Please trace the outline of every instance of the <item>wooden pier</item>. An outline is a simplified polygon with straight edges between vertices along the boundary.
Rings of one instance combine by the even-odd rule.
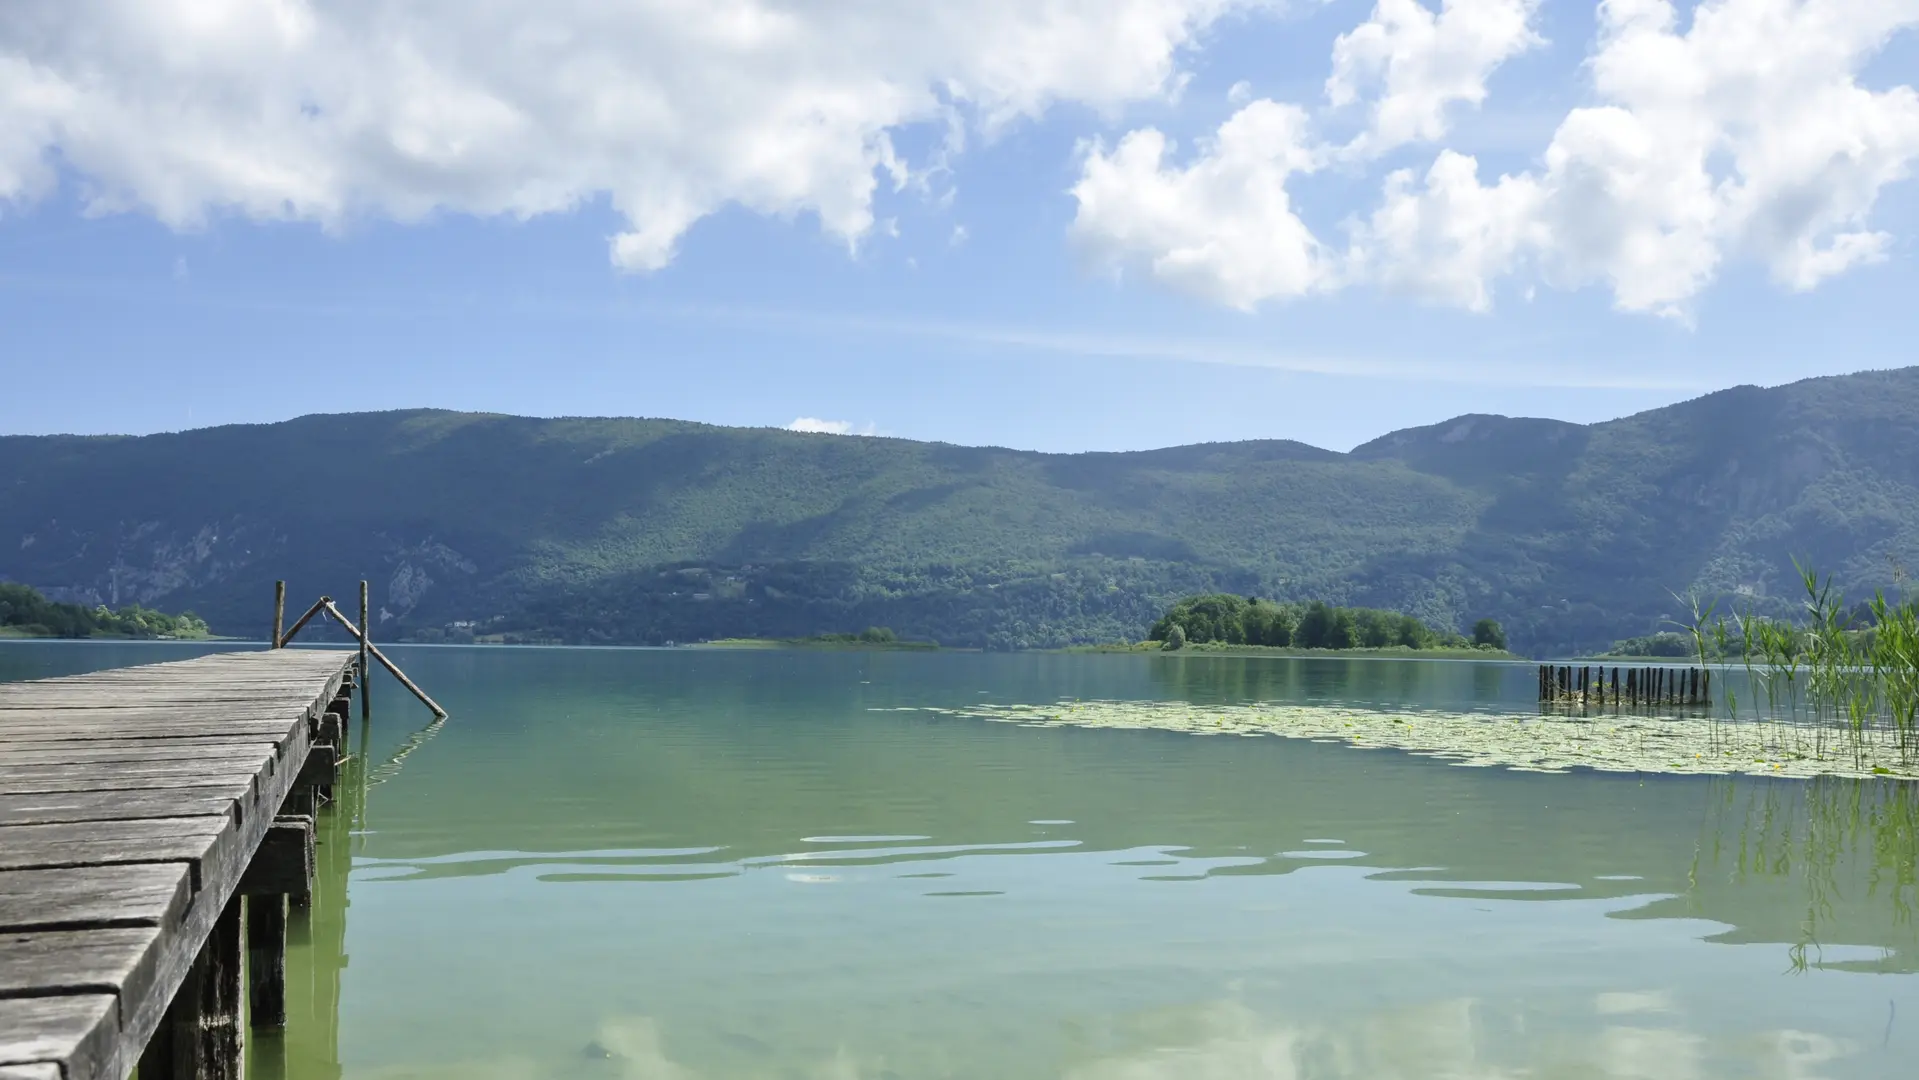
[[[239,1077],[246,1027],[284,1024],[284,954],[287,907],[305,902],[313,867],[313,821],[346,751],[345,722],[351,691],[363,676],[359,651],[273,649],[0,685],[0,1080],[124,1080],[137,1064],[142,1080],[209,1080]]]
[[[1630,667],[1539,665],[1539,702],[1560,705],[1654,707],[1702,706],[1711,704],[1712,673],[1710,669],[1657,666]]]

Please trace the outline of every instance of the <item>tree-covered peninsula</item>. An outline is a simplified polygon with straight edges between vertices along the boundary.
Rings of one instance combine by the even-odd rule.
[[[172,615],[133,604],[112,611],[106,607],[53,602],[29,586],[0,582],[0,637],[167,639],[204,639],[210,636],[208,624],[190,612]]]

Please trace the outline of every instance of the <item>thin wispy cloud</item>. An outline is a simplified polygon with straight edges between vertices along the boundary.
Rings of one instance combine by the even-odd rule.
[[[1384,358],[1366,355],[1293,352],[1224,338],[1177,337],[1007,325],[995,323],[727,307],[683,306],[627,309],[631,314],[718,320],[821,333],[896,336],[995,346],[1064,356],[1242,367],[1338,378],[1391,380],[1463,385],[1644,391],[1702,392],[1720,388],[1720,382],[1696,376],[1653,373],[1600,366],[1566,368],[1529,363],[1504,363],[1488,360],[1468,363]]]
[[[803,433],[839,435],[873,435],[877,433],[876,426],[870,423],[858,427],[850,421],[807,417],[796,418],[784,426],[785,430]]]

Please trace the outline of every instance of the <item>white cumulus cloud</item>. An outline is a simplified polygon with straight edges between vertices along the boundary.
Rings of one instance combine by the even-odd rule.
[[[182,229],[222,214],[339,226],[363,215],[413,221],[441,212],[534,217],[605,198],[626,223],[610,245],[614,263],[634,271],[664,267],[693,223],[729,203],[772,215],[812,214],[828,232],[853,244],[872,230],[877,185],[910,183],[914,168],[896,153],[892,134],[908,124],[940,124],[952,151],[972,128],[989,131],[1067,101],[1109,112],[1130,102],[1170,96],[1181,86],[1180,52],[1220,16],[1271,0],[588,0],[343,0],[5,0],[0,22],[0,203],[40,199],[69,177],[90,213],[143,212]]]
[[[1334,42],[1333,71],[1324,90],[1332,106],[1352,105],[1366,89],[1377,87],[1380,93],[1370,104],[1370,128],[1347,149],[1354,154],[1378,154],[1408,143],[1440,139],[1447,131],[1446,110],[1455,103],[1482,104],[1487,96],[1487,79],[1503,62],[1543,42],[1531,24],[1540,0],[1445,0],[1436,12],[1416,0],[1380,0],[1368,21]]]
[[[1883,187],[1907,177],[1919,152],[1919,96],[1909,84],[1876,91],[1859,84],[1858,73],[1897,31],[1919,24],[1919,0],[1703,0],[1685,30],[1669,0],[1609,0],[1600,6],[1600,43],[1590,65],[1599,104],[1573,110],[1561,123],[1537,171],[1482,185],[1472,158],[1445,154],[1420,181],[1407,172],[1390,178],[1386,201],[1362,234],[1363,255],[1381,280],[1414,284],[1429,296],[1483,305],[1490,280],[1532,264],[1547,282],[1566,288],[1602,283],[1622,309],[1680,316],[1728,258],[1755,259],[1786,287],[1803,290],[1853,266],[1882,258],[1889,236],[1870,228],[1869,217]]]
[[[1345,285],[1345,259],[1322,243],[1297,213],[1285,186],[1292,177],[1317,171],[1336,160],[1367,159],[1412,141],[1438,139],[1447,131],[1446,111],[1456,103],[1482,103],[1490,75],[1503,61],[1540,42],[1530,25],[1538,0],[1446,0],[1437,12],[1413,0],[1379,0],[1369,20],[1334,43],[1334,72],[1325,86],[1333,107],[1356,103],[1363,91],[1376,91],[1366,131],[1344,148],[1321,141],[1305,108],[1264,98],[1247,102],[1183,164],[1174,158],[1174,147],[1162,132],[1149,128],[1130,132],[1109,152],[1103,144],[1091,145],[1072,193],[1078,202],[1073,235],[1096,263],[1115,270],[1137,265],[1163,284],[1247,311],[1265,300],[1296,297]],[[1246,97],[1241,83],[1229,98]]]
[[[1285,185],[1294,174],[1316,171],[1322,158],[1311,144],[1307,114],[1297,107],[1262,99],[1248,104],[1225,123],[1189,165],[1171,162],[1171,141],[1155,128],[1131,131],[1110,151],[1097,143],[1088,148],[1081,177],[1071,190],[1079,206],[1072,228],[1076,239],[1094,260],[1117,271],[1138,264],[1159,281],[1193,294],[1245,309],[1273,296],[1300,296],[1324,285],[1329,268],[1318,241],[1295,212]]]
[[[1450,108],[1483,103],[1498,65],[1540,43],[1532,24],[1537,0],[1378,0],[1369,20],[1335,42],[1326,93],[1333,108],[1365,103],[1369,124],[1359,137],[1339,147],[1319,139],[1301,108],[1270,101],[1252,101],[1182,163],[1158,131],[1144,128],[1087,155],[1079,185],[1075,235],[1100,262],[1143,267],[1161,281],[1235,307],[1363,282],[1474,310],[1490,309],[1498,280],[1520,274],[1558,288],[1604,287],[1620,309],[1682,317],[1730,259],[1757,262],[1783,287],[1800,290],[1884,256],[1892,238],[1870,224],[1881,190],[1909,177],[1919,154],[1919,95],[1909,83],[1874,90],[1859,75],[1895,34],[1919,25],[1919,0],[1700,0],[1685,19],[1672,0],[1602,0],[1597,9],[1599,35],[1587,64],[1593,101],[1567,112],[1533,169],[1485,180],[1475,157],[1441,148],[1427,167],[1389,173],[1380,201],[1355,226],[1346,251],[1332,251],[1297,214],[1283,186],[1293,177],[1336,163],[1348,168],[1398,147],[1444,139]]]

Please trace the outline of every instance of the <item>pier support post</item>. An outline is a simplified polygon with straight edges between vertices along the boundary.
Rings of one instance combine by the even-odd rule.
[[[368,665],[368,649],[370,630],[370,595],[368,582],[364,580],[360,581],[359,659],[359,674],[358,678],[362,720],[370,719],[370,669]]]
[[[218,919],[140,1059],[138,1072],[142,1080],[241,1080],[244,1040],[240,1014],[242,949],[241,900],[235,896]]]
[[[247,900],[248,1018],[251,1026],[257,1028],[282,1028],[286,1023],[286,934],[288,899],[285,894],[251,895]]]
[[[273,632],[268,647],[275,649],[280,648],[283,632],[286,585],[285,580],[276,581],[273,626]]]
[[[209,954],[206,1006],[202,1018],[202,1036],[205,1046],[201,1080],[242,1080],[244,1039],[242,988],[243,984],[243,899],[235,895],[229,902],[210,934],[206,949]]]

